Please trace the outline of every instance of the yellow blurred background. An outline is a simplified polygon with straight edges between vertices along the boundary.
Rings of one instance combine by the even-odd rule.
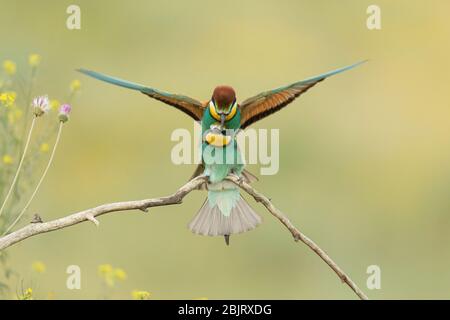
[[[28,54],[36,52],[43,56],[36,94],[67,92],[67,83],[76,78],[83,82],[53,167],[29,213],[39,212],[46,221],[104,203],[160,196],[172,193],[190,177],[195,165],[174,166],[170,159],[172,130],[193,127],[191,119],[178,111],[142,95],[84,77],[73,70],[81,66],[172,92],[182,93],[205,101],[218,83],[234,85],[239,101],[260,92],[369,58],[369,63],[323,82],[282,111],[258,123],[257,128],[280,128],[280,172],[274,176],[262,176],[255,187],[272,198],[274,204],[287,214],[295,225],[318,243],[340,265],[371,298],[450,298],[450,110],[449,106],[450,50],[449,1],[377,1],[382,13],[382,30],[371,31],[366,28],[366,8],[374,2],[362,0],[328,1],[248,1],[76,0],[81,9],[81,30],[66,29],[66,9],[73,1],[49,1],[0,0],[1,60],[10,59],[25,67]],[[151,292],[153,299],[191,299],[201,297],[212,299],[354,299],[354,295],[324,263],[301,243],[295,243],[283,227],[258,204],[250,202],[264,218],[264,224],[252,232],[232,237],[230,248],[220,239],[192,235],[186,227],[207,196],[197,191],[186,198],[183,205],[150,209],[149,215],[138,212],[116,213],[101,217],[98,229],[91,222],[32,238],[8,249],[11,265],[26,286],[33,286],[36,298],[46,298],[50,291],[55,299],[104,298],[104,289],[96,267],[105,263],[125,269],[128,278],[108,291],[107,298],[131,298],[130,292],[137,289]],[[82,274],[82,290],[66,289],[66,267],[79,264]],[[367,266],[379,265],[382,273],[382,290],[366,289]],[[32,261],[44,261],[47,271],[38,276],[31,271]],[[251,171],[258,173],[258,166],[250,166]]]

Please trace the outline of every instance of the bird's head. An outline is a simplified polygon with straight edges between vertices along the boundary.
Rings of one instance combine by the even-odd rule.
[[[231,119],[236,114],[237,110],[237,104],[235,91],[232,87],[223,85],[224,86],[218,86],[214,89],[212,97],[209,103],[209,109],[211,114],[216,120],[220,122],[223,128],[225,122]]]

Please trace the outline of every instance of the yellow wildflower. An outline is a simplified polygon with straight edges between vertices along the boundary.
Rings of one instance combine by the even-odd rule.
[[[40,152],[45,153],[49,151],[49,145],[46,143],[42,143],[40,146]]]
[[[78,91],[81,87],[81,82],[78,80],[73,80],[70,85],[70,89],[73,93],[74,92]]]
[[[6,106],[9,107],[13,105],[15,103],[17,94],[15,92],[11,91],[9,92],[5,92],[0,94],[0,103],[1,103]]]
[[[149,299],[151,294],[150,293],[146,291],[134,290],[131,294],[134,300],[145,300]]]
[[[5,72],[9,75],[14,75],[16,72],[16,65],[13,61],[9,60],[5,60],[3,63],[3,68]]]
[[[126,280],[127,276],[126,272],[122,269],[120,268],[116,268],[114,271],[114,277],[118,280],[122,281]]]
[[[27,288],[23,294],[23,295],[18,297],[19,300],[32,300],[33,298],[33,289],[31,288]]]
[[[46,266],[43,262],[39,261],[36,261],[32,263],[32,268],[35,272],[40,273],[44,273],[46,270]]]
[[[36,67],[40,64],[41,60],[41,56],[37,54],[30,54],[29,57],[28,61],[30,66],[32,67]]]
[[[115,283],[114,280],[114,271],[113,267],[109,264],[103,264],[98,267],[98,271],[101,278],[102,277],[105,282],[109,287],[113,287]]]
[[[112,274],[113,268],[110,264],[103,264],[98,267],[98,271],[100,275],[104,276],[107,275]]]
[[[9,165],[13,164],[13,162],[14,162],[12,157],[10,155],[6,154],[7,155],[4,155],[2,159],[4,164]]]
[[[57,110],[60,105],[60,102],[58,100],[54,99],[50,101],[50,106],[51,110]]]

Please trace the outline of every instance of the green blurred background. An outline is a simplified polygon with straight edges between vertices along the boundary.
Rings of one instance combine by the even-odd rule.
[[[71,79],[81,79],[82,89],[74,104],[72,119],[65,130],[55,163],[30,212],[39,212],[45,221],[104,203],[166,195],[177,189],[189,178],[195,166],[174,166],[170,160],[171,134],[175,128],[192,128],[192,121],[178,111],[139,94],[91,80],[73,71],[81,66],[174,92],[183,93],[206,101],[216,84],[233,84],[240,100],[259,92],[366,59],[371,62],[319,84],[286,109],[258,123],[257,128],[280,128],[280,172],[274,176],[263,176],[254,187],[270,196],[298,227],[325,249],[371,298],[450,298],[450,116],[448,83],[450,79],[448,1],[376,1],[382,12],[382,31],[371,31],[366,28],[366,9],[373,1],[183,1],[105,0],[51,1],[0,0],[1,59],[12,59],[25,68],[29,52],[42,54],[37,93],[59,94],[66,91]],[[303,245],[295,243],[285,229],[258,204],[250,201],[266,220],[257,230],[231,238],[231,247],[225,247],[223,239],[195,236],[185,227],[204,201],[205,193],[195,192],[187,197],[183,205],[151,209],[148,215],[138,212],[118,213],[101,217],[98,230],[90,222],[30,239],[8,249],[10,262],[26,286],[33,286],[37,298],[45,298],[50,291],[56,299],[103,298],[102,284],[96,266],[107,263],[125,269],[129,278],[110,290],[108,298],[131,298],[130,291],[137,289],[151,291],[153,299],[183,298],[328,299],[354,299],[354,295],[319,258]],[[73,2],[81,7],[82,29],[76,32],[66,29],[66,8]],[[82,290],[67,290],[65,267],[75,264],[82,268]],[[366,289],[366,267],[379,264],[382,274],[382,290]],[[45,273],[38,276],[31,271],[31,262],[38,260],[48,265]],[[258,166],[250,166],[251,171],[258,173]]]

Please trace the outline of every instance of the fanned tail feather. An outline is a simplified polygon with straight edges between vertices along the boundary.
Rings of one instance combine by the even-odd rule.
[[[254,211],[244,199],[240,196],[229,216],[225,216],[220,210],[218,206],[212,207],[207,199],[197,214],[190,223],[188,227],[193,233],[201,235],[212,236],[227,236],[234,234],[242,233],[256,228],[262,221],[261,217]]]

